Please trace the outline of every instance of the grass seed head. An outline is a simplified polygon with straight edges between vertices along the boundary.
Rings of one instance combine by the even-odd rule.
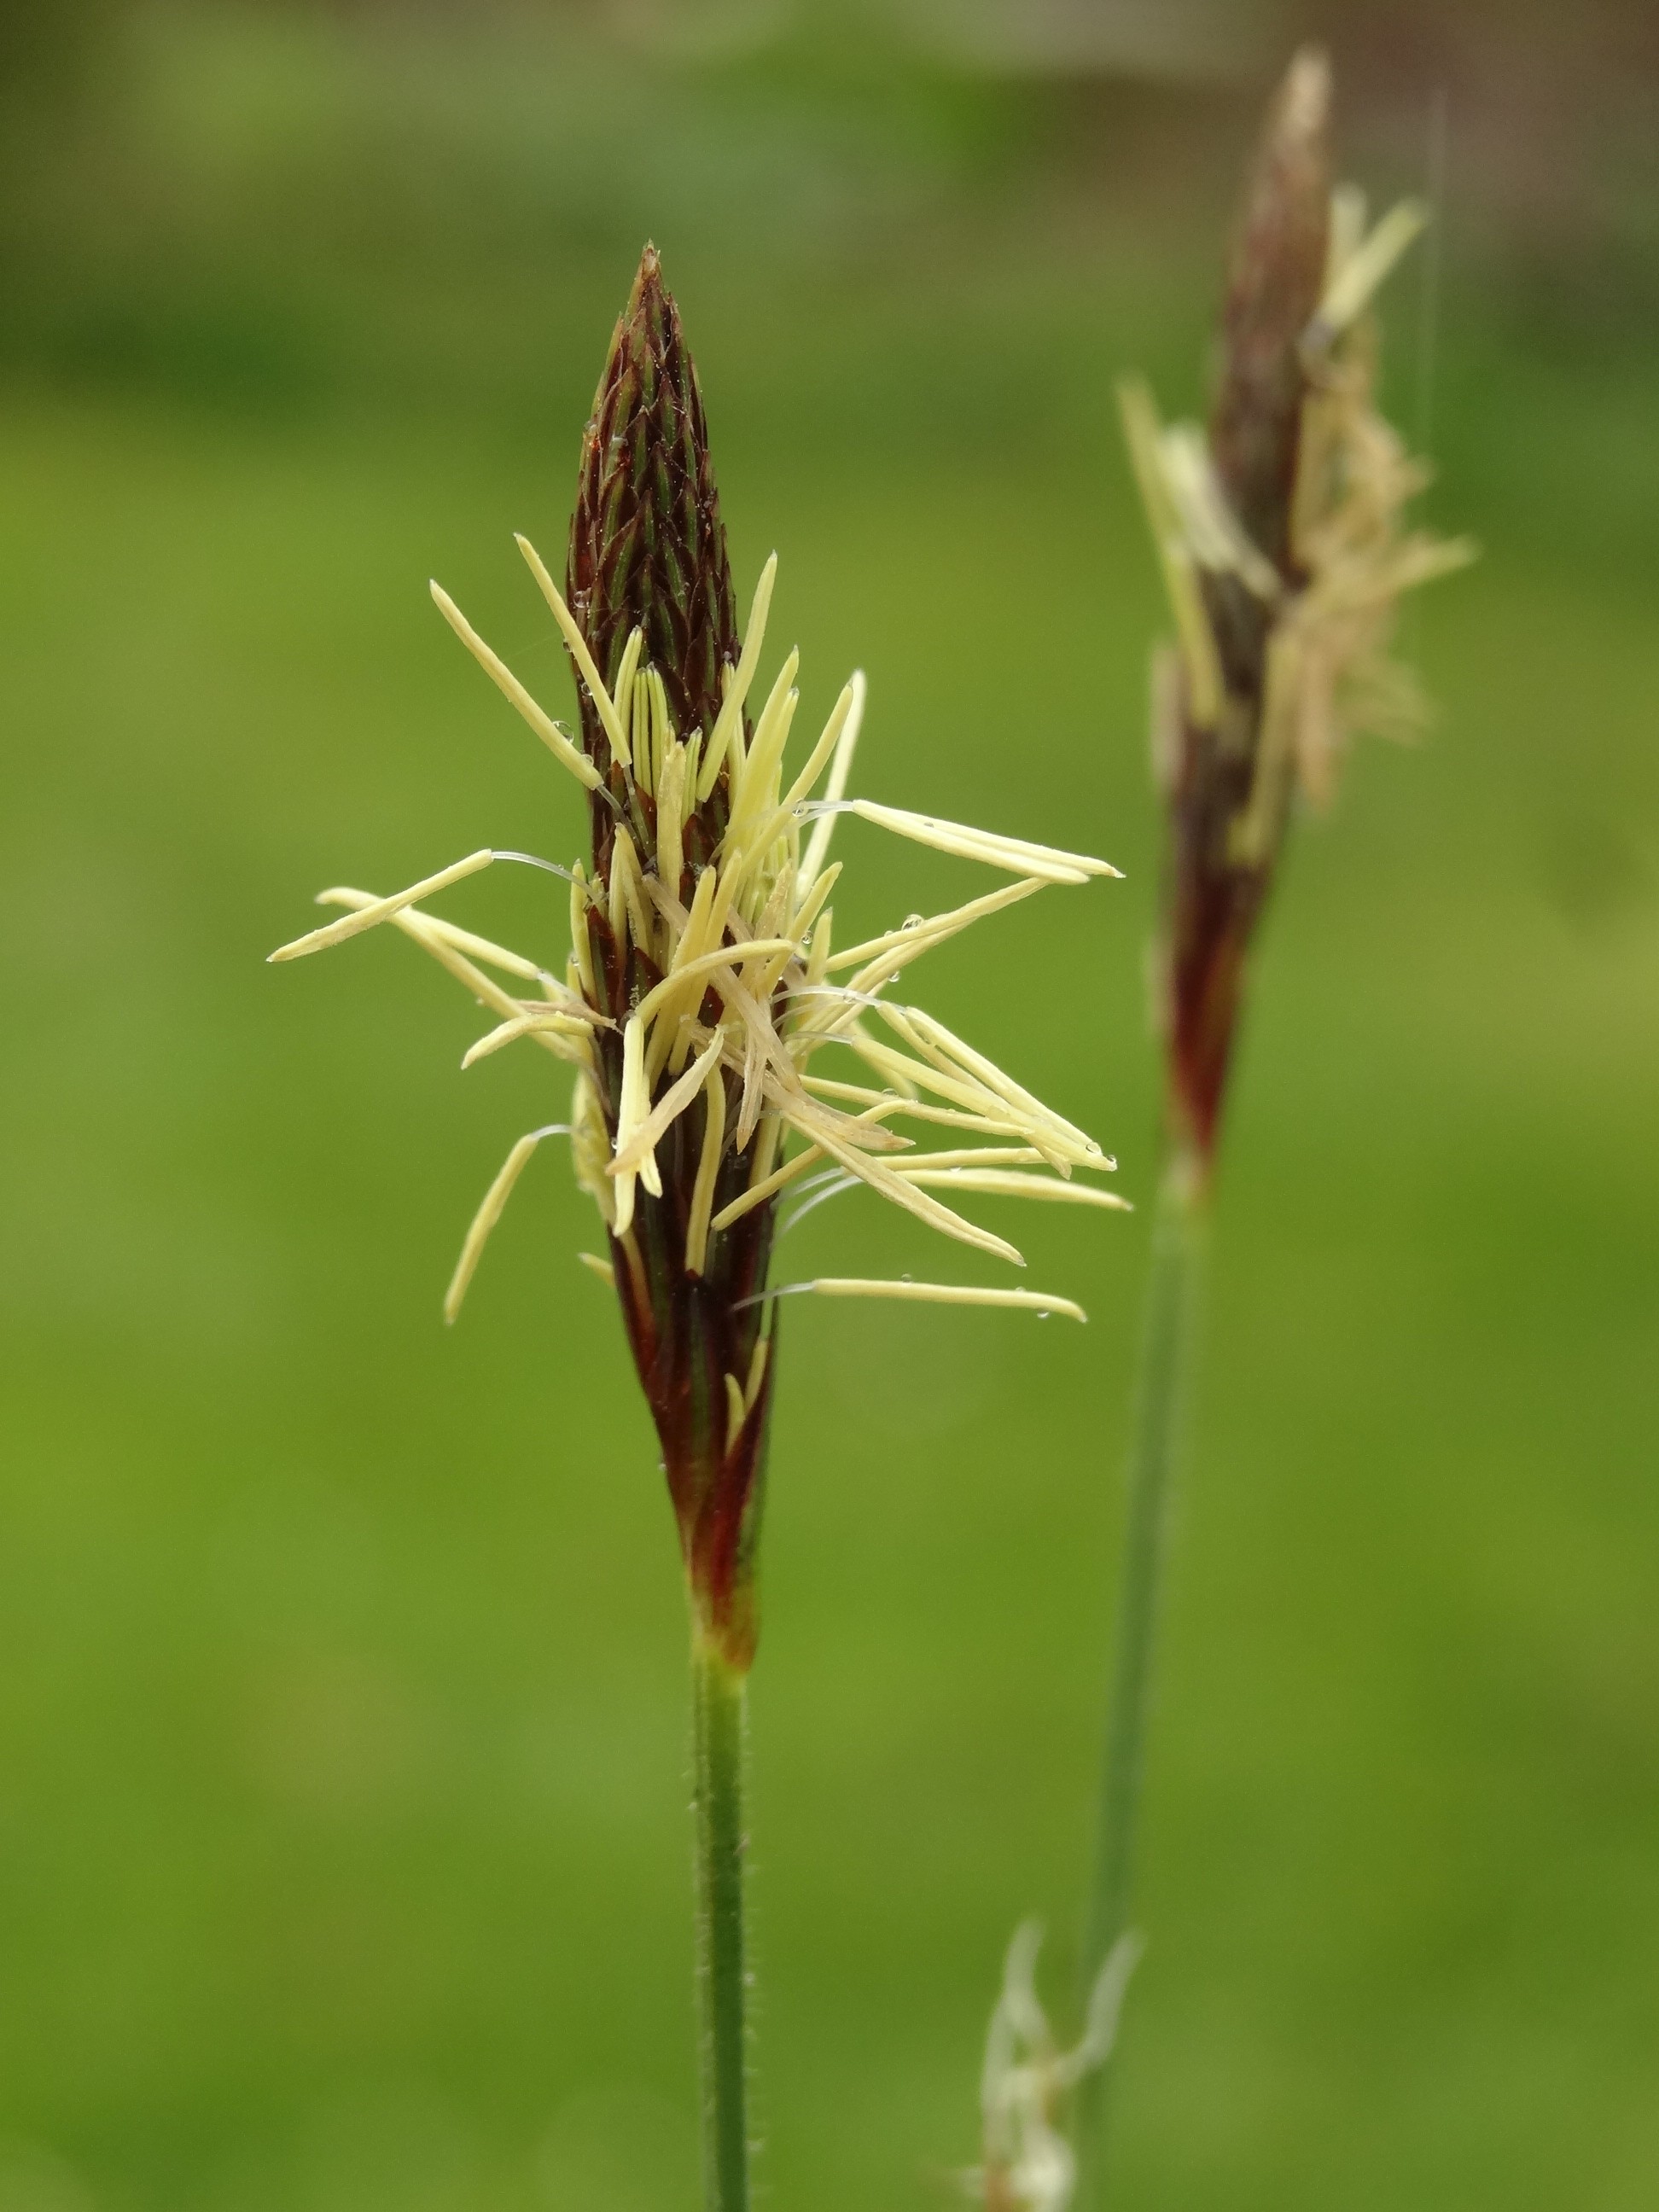
[[[1471,557],[1466,543],[1443,544],[1408,526],[1406,507],[1428,476],[1375,408],[1376,336],[1370,297],[1422,223],[1408,204],[1368,230],[1360,196],[1330,185],[1328,65],[1311,49],[1297,56],[1272,106],[1248,181],[1221,311],[1208,428],[1162,424],[1145,386],[1127,384],[1121,397],[1131,453],[1170,595],[1178,642],[1159,658],[1153,695],[1154,768],[1168,807],[1161,990],[1172,1122],[1204,1173],[1213,1154],[1243,999],[1246,963],[1297,793],[1324,804],[1350,735],[1361,727],[1401,734],[1420,725],[1425,713],[1409,673],[1389,659],[1389,642],[1401,594]]]
[[[981,1255],[1021,1267],[1018,1249],[946,1199],[1112,1200],[1073,1181],[1113,1170],[1101,1147],[972,1047],[890,992],[915,959],[1040,890],[1116,872],[1091,857],[847,797],[866,696],[861,674],[842,687],[814,740],[788,750],[799,699],[795,652],[763,678],[776,556],[763,567],[740,632],[696,374],[654,250],[647,247],[613,340],[582,448],[566,596],[526,539],[520,546],[565,642],[578,685],[579,738],[553,720],[435,586],[434,598],[458,638],[590,800],[591,852],[570,867],[489,850],[389,898],[345,888],[323,895],[348,916],[283,950],[293,957],[388,921],[448,968],[493,1017],[466,1065],[520,1043],[547,1053],[574,1072],[568,1133],[576,1177],[604,1221],[610,1254],[583,1261],[611,1284],[660,1443],[699,1633],[730,1668],[747,1668],[757,1634],[754,1569],[782,1291],[1083,1316],[1074,1301],[1025,1289],[830,1275],[769,1288],[781,1198],[803,1198],[796,1219],[838,1191],[864,1187]],[[907,840],[1000,872],[1005,887],[830,957],[833,836],[848,813]],[[499,860],[527,860],[566,878],[572,946],[563,978],[424,910],[423,896]],[[519,1141],[484,1198],[450,1288],[452,1317],[514,1185],[550,1127]],[[948,1129],[950,1146],[919,1151],[905,1123]],[[839,1079],[817,1073],[825,1051],[851,1058]]]

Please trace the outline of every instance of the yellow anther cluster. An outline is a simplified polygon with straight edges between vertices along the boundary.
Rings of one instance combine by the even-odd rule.
[[[1121,1206],[1113,1195],[1071,1178],[1115,1166],[1097,1145],[939,1023],[882,994],[914,960],[983,919],[1045,888],[1118,872],[1098,860],[845,796],[865,704],[864,678],[853,676],[795,774],[785,761],[798,702],[798,654],[787,656],[751,724],[744,712],[758,677],[777,562],[768,560],[714,729],[682,734],[672,727],[665,688],[634,631],[607,688],[561,593],[528,542],[519,542],[589,692],[630,805],[617,811],[605,882],[570,869],[571,950],[565,979],[421,909],[425,897],[503,856],[483,851],[388,899],[344,889],[322,894],[349,914],[272,956],[295,957],[389,921],[424,945],[498,1018],[463,1065],[526,1039],[576,1069],[570,1129],[575,1171],[619,1246],[629,1249],[639,1189],[661,1194],[658,1148],[699,1097],[707,1103],[684,1249],[688,1273],[704,1269],[713,1239],[822,1162],[837,1187],[863,1184],[949,1237],[1018,1267],[1016,1247],[958,1212],[935,1191]],[[835,953],[830,896],[841,871],[829,850],[842,812],[933,848],[1004,870],[1017,879],[1000,890]],[[434,598],[458,636],[561,763],[588,792],[616,788],[546,714],[434,584]],[[802,1286],[834,1296],[892,1296],[1078,1313],[1071,1302],[1040,1293],[822,1278]],[[446,1304],[453,1318],[489,1235],[544,1129],[516,1143],[472,1223]],[[622,1015],[605,1012],[596,983],[592,915],[623,956],[637,947],[659,977]],[[716,850],[696,872],[688,906],[685,831],[725,769],[726,805]],[[978,1141],[928,1152],[889,1125],[902,1120],[945,1127]],[[609,1108],[595,1038],[621,1024],[620,1094]],[[836,1081],[817,1073],[817,1055],[832,1047],[854,1055],[875,1082]],[[721,1163],[732,1150],[749,1161],[742,1194],[714,1209]],[[761,1388],[763,1369],[729,1380],[734,1425]],[[644,852],[633,831],[648,819],[655,830]],[[518,992],[495,982],[489,969],[518,979]]]

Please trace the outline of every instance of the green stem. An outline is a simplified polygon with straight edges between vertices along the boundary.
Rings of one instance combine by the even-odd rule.
[[[1177,1144],[1166,1158],[1155,1219],[1139,1368],[1127,1473],[1127,1498],[1113,1662],[1098,1807],[1097,1853],[1081,1961],[1085,2001],[1115,1944],[1128,1932],[1138,1823],[1174,1470],[1194,1333],[1205,1212],[1203,1170],[1190,1151]],[[1107,2072],[1103,2067],[1081,2085],[1077,2124],[1079,2160],[1079,2212],[1093,2212],[1101,2201]]]
[[[747,2212],[749,2192],[746,2091],[747,1996],[744,1887],[743,1765],[746,1679],[694,1631],[692,1664],[694,1794],[698,1985],[700,2005],[705,2212]]]

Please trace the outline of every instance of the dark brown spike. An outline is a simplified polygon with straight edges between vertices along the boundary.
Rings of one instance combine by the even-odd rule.
[[[676,728],[682,737],[711,728],[721,702],[721,663],[735,663],[739,646],[729,562],[698,381],[674,300],[663,283],[657,250],[647,244],[611,347],[585,435],[569,547],[567,597],[605,680],[613,681],[631,629],[645,629],[644,658],[661,673]],[[583,744],[603,765],[609,754],[592,701],[582,694]]]
[[[647,246],[612,341],[584,439],[568,562],[568,602],[605,684],[613,687],[632,630],[644,630],[642,661],[660,675],[678,736],[712,731],[724,695],[723,672],[740,653],[730,569],[697,378],[654,248]],[[655,1149],[661,1190],[638,1189],[628,1235],[611,1243],[615,1280],[633,1357],[657,1430],[700,1631],[739,1672],[751,1659],[757,1625],[754,1573],[775,1342],[749,1414],[731,1434],[727,1377],[748,1379],[770,1311],[763,1301],[774,1226],[773,1203],[755,1206],[707,1243],[700,1274],[687,1273],[687,1240],[708,1108],[699,1100],[675,1121]],[[622,1089],[623,1024],[662,973],[639,943],[619,943],[605,916],[617,821],[628,821],[650,893],[657,877],[654,801],[614,761],[593,702],[578,679],[583,747],[608,775],[592,803],[594,907],[588,924],[599,1012],[611,1024],[596,1039],[595,1078],[602,1112],[614,1139]],[[689,901],[695,875],[711,860],[727,817],[723,775],[705,804],[689,810],[683,825],[683,878],[660,889]],[[716,1212],[747,1190],[754,1159],[726,1138],[714,1192]],[[742,1086],[728,1073],[724,1128],[734,1128]]]
[[[1164,703],[1179,725],[1164,741],[1174,767],[1167,870],[1166,997],[1171,1103],[1183,1133],[1206,1161],[1214,1146],[1241,1005],[1248,947],[1268,893],[1290,787],[1279,796],[1273,837],[1266,850],[1241,856],[1234,843],[1255,787],[1273,611],[1233,573],[1207,572],[1200,583],[1221,665],[1224,695],[1217,726],[1197,726],[1178,686]],[[1208,444],[1218,478],[1246,533],[1292,588],[1299,583],[1291,543],[1291,516],[1309,378],[1303,342],[1319,307],[1328,246],[1330,73],[1323,54],[1308,48],[1297,55],[1273,103],[1247,185],[1222,311]]]
[[[1308,387],[1301,343],[1319,305],[1328,251],[1331,164],[1329,139],[1330,72],[1323,53],[1309,47],[1296,56],[1272,106],[1249,183],[1231,258],[1219,335],[1218,371],[1210,423],[1210,444],[1220,482],[1249,538],[1284,574],[1291,568],[1290,525],[1303,404]]]

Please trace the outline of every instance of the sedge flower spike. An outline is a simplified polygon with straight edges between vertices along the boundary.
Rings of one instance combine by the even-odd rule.
[[[1421,227],[1421,211],[1407,204],[1369,228],[1358,194],[1331,188],[1330,72],[1322,54],[1304,49],[1278,89],[1249,173],[1220,317],[1208,426],[1162,425],[1146,386],[1132,381],[1120,392],[1129,449],[1168,592],[1176,640],[1155,661],[1152,734],[1167,826],[1158,982],[1166,1059],[1166,1126],[1127,1465],[1111,1682],[1101,1767],[1095,1860],[1080,1954],[1084,1978],[1103,1973],[1129,1931],[1171,1513],[1218,1129],[1245,986],[1245,966],[1297,793],[1322,804],[1352,732],[1407,733],[1425,711],[1408,676],[1387,653],[1401,595],[1471,557],[1467,543],[1440,543],[1407,522],[1408,502],[1427,479],[1375,405],[1376,336],[1368,308],[1379,284]],[[1104,2176],[1106,2081],[1097,2070],[1079,2081],[1075,2126],[1079,2212],[1109,2202]]]
[[[321,895],[346,915],[272,956],[289,958],[389,922],[438,958],[493,1016],[466,1063],[520,1043],[567,1063],[574,1079],[568,1120],[521,1137],[483,1199],[450,1287],[452,1319],[518,1177],[546,1135],[568,1133],[576,1180],[597,1206],[609,1252],[581,1255],[614,1289],[661,1445],[698,1636],[735,1674],[747,1670],[756,1640],[754,1559],[783,1293],[923,1300],[1083,1316],[1073,1301],[1029,1290],[845,1276],[769,1285],[779,1230],[836,1192],[863,1186],[990,1261],[1023,1266],[1014,1245],[957,1208],[962,1200],[1011,1196],[1112,1208],[1124,1203],[1089,1179],[1115,1166],[1093,1139],[892,988],[918,957],[1047,886],[1117,873],[1097,859],[847,796],[866,697],[862,676],[848,680],[811,743],[795,742],[797,654],[763,673],[777,560],[765,563],[740,630],[697,378],[653,249],[647,248],[614,337],[585,439],[563,590],[526,538],[520,548],[569,653],[580,706],[574,731],[547,714],[435,584],[433,596],[459,638],[586,795],[591,850],[568,873],[571,952],[562,976],[431,913],[427,897],[509,854],[483,852],[389,898],[341,888]],[[994,870],[998,888],[842,950],[833,945],[834,837],[844,813]],[[940,1139],[919,1149],[913,1127]]]
[[[1296,792],[1324,804],[1349,736],[1358,729],[1408,735],[1427,713],[1409,672],[1387,655],[1400,596],[1472,558],[1468,541],[1443,542],[1408,526],[1405,509],[1428,475],[1374,406],[1376,342],[1369,306],[1376,289],[1423,226],[1422,210],[1406,203],[1368,229],[1363,196],[1330,185],[1328,64],[1308,49],[1296,57],[1271,111],[1247,189],[1220,320],[1217,376],[1207,429],[1161,423],[1147,387],[1130,380],[1120,394],[1129,450],[1169,593],[1177,640],[1154,669],[1153,763],[1168,810],[1164,1000],[1173,1130],[1203,1172],[1212,1158],[1250,939],[1265,903]]]

